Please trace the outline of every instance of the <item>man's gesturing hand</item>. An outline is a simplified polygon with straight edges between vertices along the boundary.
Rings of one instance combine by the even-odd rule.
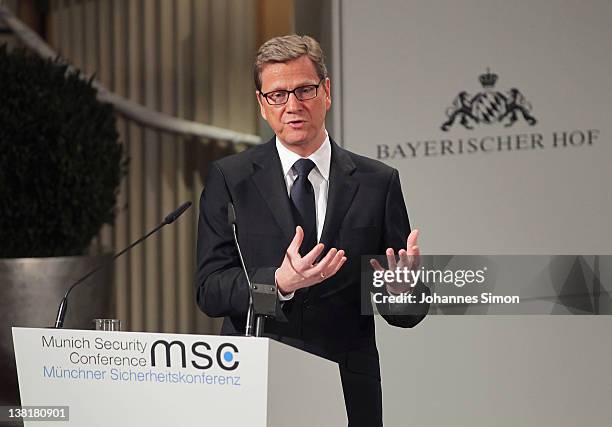
[[[317,244],[310,252],[303,257],[299,253],[299,249],[305,236],[302,227],[298,226],[294,237],[286,251],[284,259],[281,266],[276,272],[276,277],[277,287],[283,295],[291,293],[301,288],[305,288],[317,284],[334,275],[341,267],[345,263],[347,259],[344,255],[344,251],[334,248],[330,249],[324,257],[315,265],[315,261],[324,250],[324,243]]]
[[[419,233],[417,229],[411,231],[407,239],[407,245],[406,249],[400,249],[398,253],[399,257],[399,262],[397,262],[393,248],[387,248],[386,253],[387,262],[388,266],[388,270],[404,269],[413,270],[417,269],[420,263],[420,250],[417,244],[418,235]],[[399,283],[387,283],[386,286],[388,292],[392,294],[399,294],[412,291],[413,289],[410,283],[401,282]],[[381,271],[385,270],[377,260],[371,258],[370,263],[375,270]]]

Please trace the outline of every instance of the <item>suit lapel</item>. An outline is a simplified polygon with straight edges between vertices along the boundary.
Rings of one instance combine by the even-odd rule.
[[[355,169],[355,165],[347,152],[332,141],[332,153],[329,182],[328,199],[325,220],[321,240],[328,249],[336,236],[344,218],[346,213],[352,202],[359,185],[358,181],[352,176]]]
[[[295,225],[292,214],[279,156],[275,146],[275,141],[273,137],[269,142],[253,150],[252,158],[254,171],[252,178],[262,198],[266,203],[277,223],[290,243],[295,233]],[[356,168],[350,156],[340,147],[335,142],[331,141],[332,149],[327,206],[324,224],[320,240],[329,249],[355,196],[359,183],[352,175]]]
[[[274,138],[267,143],[253,150],[252,158],[254,167],[254,171],[252,178],[261,196],[265,201],[273,216],[289,242],[293,239],[295,232],[295,227],[286,186],[282,172],[282,168],[279,156],[275,146],[275,140]]]

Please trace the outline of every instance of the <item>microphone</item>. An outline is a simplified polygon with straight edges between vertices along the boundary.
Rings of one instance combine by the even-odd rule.
[[[235,228],[236,222],[236,215],[234,206],[230,201],[228,204],[228,223],[234,227],[232,228]]]
[[[245,336],[252,336],[261,337],[263,334],[265,318],[269,317],[281,322],[287,322],[286,318],[278,308],[277,301],[277,291],[276,284],[272,285],[266,284],[252,284],[244,260],[237,236],[236,217],[235,207],[230,201],[228,204],[228,222],[232,229],[235,246],[236,246],[242,269],[245,275],[247,281],[249,292],[249,303],[246,322]],[[253,324],[255,318],[255,328]]]
[[[242,254],[239,242],[238,241],[236,227],[236,215],[233,203],[229,202],[228,205],[228,222],[232,229],[234,240],[242,267],[244,273],[247,281],[249,292],[249,307],[247,313],[245,336],[253,336],[253,289],[246,267]]]
[[[191,201],[187,201],[180,206],[174,211],[166,216],[163,221],[164,226],[165,225],[170,224],[177,220],[185,211],[191,207],[192,203]]]
[[[170,224],[178,219],[193,203],[189,201],[180,206],[174,211],[165,217],[163,221],[159,225],[142,237],[114,255],[108,262],[97,267],[76,281],[71,286],[66,292],[59,306],[54,328],[58,329],[63,328],[68,302],[68,296],[74,288],[94,274],[112,264],[119,257],[146,239],[153,234],[157,232],[166,225]]]

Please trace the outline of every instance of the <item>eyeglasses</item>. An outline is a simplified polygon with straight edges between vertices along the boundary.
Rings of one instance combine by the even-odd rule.
[[[260,94],[262,95],[270,105],[282,105],[288,102],[290,94],[293,93],[298,100],[303,101],[309,100],[317,97],[317,92],[318,88],[325,79],[323,78],[315,85],[307,85],[298,87],[290,91],[288,90],[278,90]]]

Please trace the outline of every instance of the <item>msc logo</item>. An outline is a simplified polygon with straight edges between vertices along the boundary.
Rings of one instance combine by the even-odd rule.
[[[194,368],[205,370],[211,368],[216,363],[221,369],[229,371],[237,369],[239,365],[237,358],[239,351],[237,347],[231,343],[222,343],[214,351],[208,343],[201,341],[193,343],[190,349],[190,362]],[[177,340],[170,342],[163,340],[157,340],[152,344],[150,353],[151,357],[151,365],[156,366],[157,347],[160,346],[166,351],[161,353],[165,356],[166,367],[171,367],[174,360],[172,356],[177,354],[177,351],[171,352],[172,346],[177,346],[178,351],[183,369],[187,367],[187,354],[185,344]],[[215,358],[210,355],[211,351]]]
[[[504,123],[505,127],[512,126],[518,119],[519,113],[527,123],[532,126],[538,122],[530,112],[531,106],[520,91],[516,88],[512,88],[505,93],[493,90],[498,78],[498,74],[493,74],[487,68],[487,73],[481,75],[479,79],[484,91],[473,96],[464,91],[460,92],[446,112],[447,119],[441,126],[442,131],[448,131],[457,119],[464,128],[473,129],[473,124],[481,124]]]

